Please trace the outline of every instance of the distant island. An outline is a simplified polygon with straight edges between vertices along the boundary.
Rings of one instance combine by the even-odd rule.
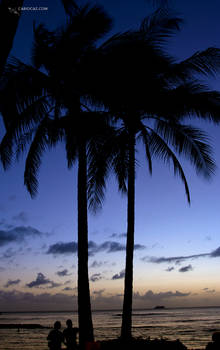
[[[165,306],[159,305],[157,306],[155,306],[154,309],[165,309]]]

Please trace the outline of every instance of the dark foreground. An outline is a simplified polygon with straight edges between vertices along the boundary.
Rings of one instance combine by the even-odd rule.
[[[173,341],[165,339],[156,339],[152,340],[149,338],[145,339],[139,338],[132,338],[131,340],[126,342],[119,339],[97,342],[99,344],[92,346],[94,345],[89,346],[87,350],[142,350],[190,350],[182,343],[177,339],[178,340]],[[200,350],[198,349],[193,349],[196,350]]]

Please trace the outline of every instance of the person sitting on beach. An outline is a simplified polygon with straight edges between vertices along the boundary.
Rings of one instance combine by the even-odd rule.
[[[64,329],[63,333],[64,339],[64,343],[67,347],[67,350],[73,350],[77,349],[77,346],[76,337],[79,330],[79,329],[75,327],[73,329],[72,324],[72,322],[69,318],[66,322],[67,328]]]
[[[54,324],[54,329],[50,331],[47,338],[48,342],[48,346],[50,349],[51,350],[61,350],[61,343],[65,341],[64,340],[63,333],[60,331],[61,325],[60,321],[56,321]]]
[[[206,347],[206,350],[219,350],[220,348],[220,332],[214,332],[212,336],[212,342],[209,342]]]

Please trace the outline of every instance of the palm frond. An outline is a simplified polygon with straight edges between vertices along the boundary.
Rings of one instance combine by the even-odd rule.
[[[171,161],[173,165],[174,175],[178,175],[182,181],[184,185],[188,203],[190,204],[190,194],[188,185],[185,174],[181,165],[178,159],[175,154],[167,144],[153,129],[149,128],[151,131],[151,142],[150,144],[152,155],[164,161],[164,163],[168,163],[168,165]]]
[[[79,6],[78,6],[76,1],[72,0],[61,0],[62,3],[64,8],[67,15],[71,17],[72,16],[77,13],[78,13],[79,9]]]
[[[209,90],[206,86],[198,83],[194,81],[182,84],[176,88],[167,91],[160,99],[160,104],[156,107],[157,109],[158,115],[171,117],[171,119],[173,115],[177,119],[181,119],[185,117],[195,117],[210,121],[216,123],[220,123],[220,93],[217,91],[213,91]]]
[[[206,50],[197,52],[190,57],[173,66],[173,71],[174,69],[175,74],[182,76],[183,78],[187,78],[187,76],[192,78],[192,74],[194,74],[198,75],[198,73],[203,75],[210,76],[215,76],[218,71],[219,73],[220,67],[220,48],[210,47],[206,49]]]
[[[149,40],[154,42],[158,44],[164,43],[165,40],[180,30],[180,25],[182,24],[183,20],[179,17],[178,17],[169,9],[164,7],[160,7],[150,15],[145,18],[142,22],[140,28],[140,32],[142,32],[146,34],[149,38]]]
[[[70,20],[67,24],[67,26],[63,28],[61,33],[63,38],[69,38],[69,49],[71,49],[70,43],[71,39],[75,46],[75,52],[77,47],[81,47],[81,51],[86,48],[90,47],[98,40],[104,37],[111,30],[112,26],[112,20],[102,7],[98,5],[91,6],[85,5],[86,6],[80,7],[80,9],[75,15],[71,16]]]
[[[34,67],[38,69],[42,67],[43,66],[47,67],[49,62],[48,61],[52,59],[52,54],[51,49],[54,45],[54,43],[56,39],[56,32],[49,31],[45,26],[46,25],[42,24],[36,25],[34,21],[33,28],[34,40],[31,53],[31,60]]]
[[[192,126],[166,122],[159,120],[156,127],[156,132],[159,133],[164,140],[173,147],[178,154],[183,155],[187,159],[189,159],[192,164],[195,168],[198,174],[201,174],[208,178],[214,173],[215,167],[215,163],[211,156],[212,154],[212,150],[208,142],[209,142],[208,136],[202,131]]]
[[[152,176],[152,162],[150,150],[150,136],[147,129],[145,128],[144,124],[140,123],[140,127],[141,133],[140,131],[140,136],[144,144],[145,148],[145,152],[147,161],[148,161],[148,166],[149,172]]]
[[[88,130],[86,134],[87,142],[87,149],[88,171],[88,193],[89,209],[96,213],[97,210],[101,208],[104,198],[105,191],[106,187],[106,180],[108,176],[111,169],[111,160],[112,154],[111,150],[113,146],[114,139],[116,131],[110,122],[108,113],[96,112],[84,112],[87,123]]]
[[[127,193],[127,186],[126,184],[128,177],[129,158],[128,151],[128,136],[126,131],[122,129],[121,131],[119,128],[119,131],[115,138],[114,147],[112,154],[113,154],[112,161],[112,168],[116,176],[118,183],[119,190],[123,193]]]
[[[37,193],[38,189],[38,174],[42,159],[42,156],[46,149],[50,149],[56,145],[58,141],[62,140],[63,134],[59,124],[57,120],[52,120],[46,117],[38,127],[36,131],[33,139],[26,159],[24,177],[24,183],[27,188],[29,193],[30,193],[31,197],[35,197]]]

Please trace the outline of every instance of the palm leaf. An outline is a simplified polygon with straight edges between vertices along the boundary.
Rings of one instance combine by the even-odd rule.
[[[210,47],[206,49],[206,50],[197,52],[190,57],[173,66],[174,72],[174,73],[183,77],[183,78],[187,78],[187,76],[192,78],[192,74],[197,74],[195,75],[202,74],[208,76],[215,76],[218,71],[219,73],[220,67],[220,48]]]
[[[151,131],[151,140],[150,144],[152,155],[164,161],[164,163],[168,163],[169,165],[170,161],[171,161],[173,165],[174,175],[179,175],[184,185],[188,203],[190,203],[190,194],[188,184],[182,167],[178,159],[175,154],[163,139],[151,128],[149,128]]]
[[[24,177],[24,183],[30,193],[31,197],[35,197],[37,193],[38,189],[38,173],[41,163],[43,154],[46,150],[51,148],[55,146],[57,142],[62,140],[63,134],[59,124],[61,124],[56,120],[54,121],[46,117],[38,127],[36,131],[33,139],[26,159]]]
[[[142,140],[145,147],[145,151],[147,162],[148,160],[148,165],[149,173],[152,174],[152,162],[150,148],[150,136],[147,129],[145,128],[144,124],[140,123],[140,128],[141,132],[140,133],[140,137]]]
[[[160,7],[150,15],[145,18],[142,22],[140,28],[140,32],[142,32],[146,34],[149,38],[149,40],[155,43],[159,44],[164,43],[165,38],[168,38],[180,30],[180,25],[182,24],[183,20],[175,15],[171,10],[164,7]]]
[[[160,134],[163,139],[175,149],[178,154],[182,155],[191,162],[196,169],[197,173],[203,175],[208,178],[213,174],[215,169],[215,165],[214,161],[211,156],[212,150],[208,142],[208,138],[206,134],[200,130],[191,126],[174,123],[165,122],[161,120],[158,120],[156,128],[156,132]]]
[[[160,104],[156,106],[158,115],[171,117],[171,119],[173,115],[177,119],[181,119],[187,117],[195,117],[218,123],[220,122],[220,93],[217,91],[211,91],[205,86],[194,81],[182,84],[176,88],[167,91],[160,99]]]
[[[67,15],[71,17],[72,16],[78,12],[79,10],[79,6],[78,6],[76,1],[72,0],[61,0],[62,3],[64,8]]]

